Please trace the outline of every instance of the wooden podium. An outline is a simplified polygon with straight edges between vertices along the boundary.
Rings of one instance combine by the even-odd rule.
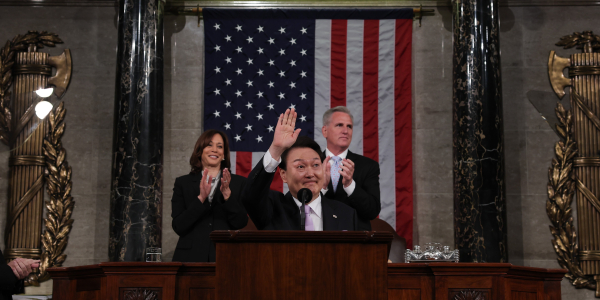
[[[364,299],[383,300],[387,299],[387,264],[388,250],[392,240],[392,234],[385,232],[343,232],[327,231],[323,232],[299,231],[242,231],[238,232],[216,231],[211,234],[211,238],[216,244],[217,275],[216,280],[216,298],[222,300],[286,299],[290,300],[299,299]]]
[[[168,262],[161,263],[127,262],[100,263],[96,265],[61,268],[52,268],[48,270],[53,279],[53,299],[87,299],[151,300],[190,299],[198,300],[261,299],[334,299],[445,300],[465,300],[469,299],[492,300],[514,299],[557,300],[561,298],[560,283],[567,270],[522,267],[504,263],[421,263],[417,264],[387,263],[388,251],[391,234],[379,232],[311,232],[277,231],[215,231],[211,235],[217,246],[217,263],[190,263]]]

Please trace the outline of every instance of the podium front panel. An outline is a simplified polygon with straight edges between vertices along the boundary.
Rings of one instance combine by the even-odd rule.
[[[221,236],[221,240],[212,236],[217,244],[217,269],[216,296],[218,300],[235,299],[387,299],[387,265],[388,245],[392,237],[381,233],[370,233],[370,238],[366,232],[300,232],[288,231],[263,232],[240,232],[235,236]]]

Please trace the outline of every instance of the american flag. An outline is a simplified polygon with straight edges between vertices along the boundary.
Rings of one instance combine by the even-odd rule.
[[[347,106],[354,114],[353,140],[350,151],[366,156],[379,162],[381,170],[380,181],[382,209],[380,217],[394,227],[407,241],[407,246],[412,247],[413,214],[412,193],[411,49],[413,9],[326,10],[322,9],[208,9],[203,9],[205,32],[205,80],[204,129],[220,129],[227,134],[232,152],[232,171],[246,177],[270,145],[278,116],[288,108],[295,108],[298,114],[296,126],[302,129],[301,134],[314,138],[325,150],[326,143],[321,133],[322,115],[327,109],[340,105]],[[277,176],[270,188],[286,192],[287,188]]]

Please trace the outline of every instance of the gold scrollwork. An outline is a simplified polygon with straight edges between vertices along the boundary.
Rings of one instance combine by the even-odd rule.
[[[26,285],[36,285],[39,281],[43,281],[49,279],[49,275],[47,269],[54,266],[61,266],[67,255],[63,253],[66,247],[70,231],[72,227],[73,219],[71,219],[74,203],[71,193],[72,186],[71,177],[72,172],[66,160],[66,151],[62,146],[61,138],[64,132],[65,126],[64,119],[66,112],[64,108],[64,102],[61,102],[54,112],[50,112],[48,119],[50,126],[49,132],[44,141],[44,152],[46,160],[46,177],[48,185],[48,192],[50,200],[46,202],[46,207],[48,211],[47,217],[44,221],[45,226],[45,230],[42,236],[43,251],[41,257],[39,270],[38,274],[31,273],[26,280]]]
[[[584,275],[579,266],[578,261],[578,257],[579,249],[577,243],[577,236],[573,222],[572,211],[571,205],[578,180],[573,173],[573,160],[577,153],[577,147],[576,143],[573,139],[573,133],[572,129],[573,121],[571,112],[566,110],[559,101],[555,110],[559,121],[556,128],[561,138],[555,145],[555,158],[552,159],[552,164],[549,170],[548,197],[546,208],[547,214],[551,222],[550,229],[553,237],[552,244],[557,255],[560,266],[569,272],[564,276],[569,279],[575,287],[596,289],[596,282],[593,277]]]
[[[9,105],[11,100],[10,88],[12,84],[12,76],[15,54],[18,52],[24,51],[31,45],[41,48],[45,46],[53,47],[57,43],[62,42],[56,34],[46,32],[30,31],[24,35],[16,35],[13,39],[8,41],[0,50],[0,140],[10,146],[10,136],[12,132],[12,126],[11,122],[12,118]]]
[[[73,221],[71,217],[74,203],[71,193],[72,184],[71,179],[71,170],[66,160],[66,151],[62,146],[61,140],[65,126],[64,122],[65,112],[64,106],[62,102],[48,117],[50,128],[44,140],[44,156],[23,156],[11,157],[10,165],[46,165],[45,178],[47,183],[50,200],[46,201],[47,215],[44,221],[45,229],[41,237],[42,249],[39,273],[31,273],[25,281],[25,286],[36,285],[41,281],[49,279],[48,268],[62,265],[66,258],[64,252]],[[29,71],[22,68],[13,69],[17,52],[27,51],[28,48],[42,48],[46,46],[52,47],[57,43],[63,43],[55,33],[31,31],[24,35],[18,35],[6,43],[4,47],[0,48],[0,140],[10,146],[17,135],[29,121],[34,114],[34,107],[36,103],[32,104],[16,123],[12,121],[13,117],[10,110],[11,95],[10,90],[14,73]],[[6,229],[10,228],[9,224],[17,217],[19,208],[24,207],[33,195],[43,188],[44,176],[40,176],[19,201],[15,211],[9,215]],[[66,87],[64,86],[61,95]]]

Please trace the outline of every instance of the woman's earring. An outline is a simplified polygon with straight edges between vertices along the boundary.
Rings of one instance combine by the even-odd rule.
[[[225,158],[221,159],[224,161],[225,161]]]

